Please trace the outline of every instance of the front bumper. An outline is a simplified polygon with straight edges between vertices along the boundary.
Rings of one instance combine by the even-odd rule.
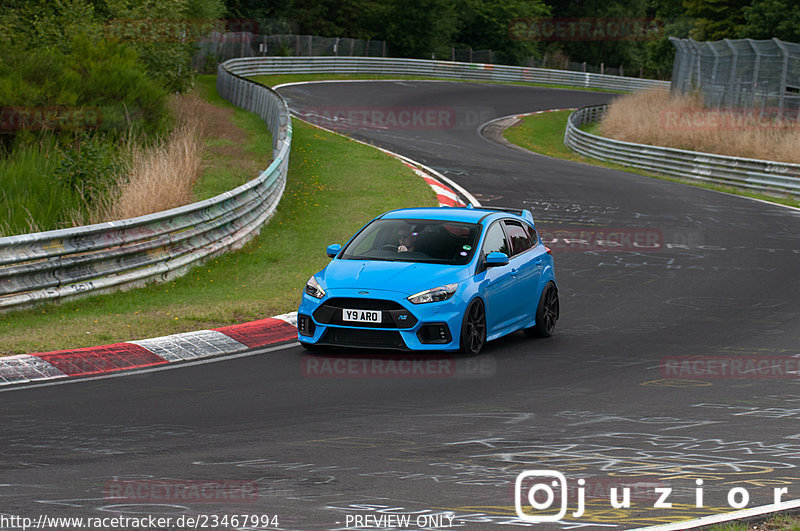
[[[405,350],[458,351],[464,304],[457,294],[445,301],[415,305],[406,300],[403,294],[387,290],[370,290],[367,295],[353,289],[331,289],[323,299],[315,299],[304,292],[298,312],[298,341],[309,344],[354,348]],[[350,323],[342,320],[341,308],[371,310],[381,310],[383,319],[380,323]]]

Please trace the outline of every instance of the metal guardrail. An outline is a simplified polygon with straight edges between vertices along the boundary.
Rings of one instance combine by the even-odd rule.
[[[609,90],[628,92],[656,87],[669,88],[669,82],[655,80],[589,73],[489,64],[377,57],[248,57],[229,60],[225,63],[231,71],[244,76],[281,74],[301,74],[324,73],[353,74],[402,75],[432,77],[459,80],[535,83],[563,85],[575,88]]]
[[[565,144],[581,155],[619,164],[643,169],[662,174],[769,193],[789,194],[800,198],[800,164],[795,164],[727,156],[619,141],[594,135],[580,129],[583,124],[599,121],[608,105],[597,105],[580,108],[570,115],[565,132]]]
[[[244,185],[208,200],[155,214],[119,221],[47,232],[0,238],[0,311],[28,306],[37,302],[107,292],[173,278],[214,255],[240,247],[256,234],[273,213],[285,186],[292,135],[288,109],[284,100],[271,89],[244,79],[259,74],[344,73],[422,76],[461,80],[538,83],[570,86],[575,88],[628,91],[669,85],[661,81],[598,74],[485,64],[369,57],[255,57],[230,60],[219,66],[217,84],[218,92],[235,105],[257,113],[264,119],[273,137],[273,162],[260,176]]]
[[[266,123],[273,136],[273,162],[255,179],[235,189],[204,201],[150,215],[113,222],[31,234],[0,238],[0,311],[27,306],[39,301],[63,299],[81,295],[101,293],[172,278],[216,254],[240,247],[258,233],[261,227],[271,216],[284,190],[292,135],[288,108],[284,100],[271,89],[236,76],[220,65],[217,82],[219,93],[234,104],[259,114]]]

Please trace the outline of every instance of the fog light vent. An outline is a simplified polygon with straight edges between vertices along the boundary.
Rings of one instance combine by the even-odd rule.
[[[310,317],[306,315],[298,314],[297,321],[297,325],[299,334],[303,336],[313,336],[315,329],[315,325],[313,321]]]
[[[446,323],[435,323],[431,324],[427,324],[422,326],[418,332],[417,335],[421,343],[426,344],[441,344],[448,343],[452,340],[449,328]]]

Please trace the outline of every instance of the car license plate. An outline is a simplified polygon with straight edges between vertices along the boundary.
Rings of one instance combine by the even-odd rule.
[[[366,323],[381,323],[382,319],[382,311],[376,311],[352,309],[343,309],[343,321]]]

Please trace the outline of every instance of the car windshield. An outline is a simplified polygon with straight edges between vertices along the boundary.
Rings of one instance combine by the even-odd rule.
[[[397,219],[378,219],[369,224],[346,246],[341,258],[352,260],[374,260],[435,263],[454,265],[463,265],[468,263],[473,256],[480,232],[480,225],[467,223],[437,220]]]

